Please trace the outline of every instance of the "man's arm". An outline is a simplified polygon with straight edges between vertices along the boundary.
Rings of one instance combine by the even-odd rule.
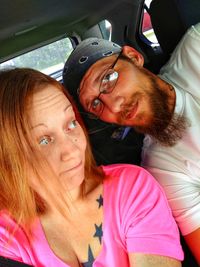
[[[185,236],[184,237],[186,242],[195,258],[199,265],[200,267],[200,228],[198,228],[198,229],[189,234]]]
[[[135,253],[130,253],[129,256],[130,267],[153,267],[151,266],[158,267],[180,267],[182,266],[181,262],[175,259],[168,257],[158,255],[154,255]]]

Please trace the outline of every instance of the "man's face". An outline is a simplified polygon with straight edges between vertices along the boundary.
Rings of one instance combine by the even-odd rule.
[[[121,59],[119,58],[114,68],[118,73],[118,78],[112,92],[107,94],[102,93],[99,98],[100,101],[103,106],[103,111],[99,114],[94,113],[92,107],[95,100],[98,96],[100,92],[100,87],[103,78],[106,72],[115,60],[116,59],[116,55],[103,59],[92,65],[83,78],[80,87],[80,92],[79,97],[81,103],[86,110],[93,113],[98,116],[102,120],[108,122],[135,127],[145,128],[150,126],[154,123],[154,119],[157,115],[157,110],[160,105],[160,101],[162,101],[157,83],[158,78],[141,67],[137,66],[129,60]]]
[[[156,76],[139,65],[128,59],[123,58],[119,58],[114,67],[118,74],[118,78],[114,87],[110,93],[101,93],[99,97],[101,83],[106,72],[116,59],[116,54],[107,58],[103,58],[91,66],[84,76],[80,85],[80,89],[79,98],[81,103],[86,111],[91,112],[98,116],[101,120],[112,123],[133,127],[140,132],[151,135],[158,139],[157,137],[168,125],[172,118],[175,100],[175,92],[174,95],[174,101],[172,105],[170,103],[169,94],[167,90],[162,88],[167,87],[166,83]],[[95,114],[93,106],[99,103],[100,100],[102,106],[100,114]],[[167,135],[165,139],[169,139]]]
[[[153,114],[150,106],[148,93],[151,93],[151,85],[148,78],[140,69],[130,62],[120,59],[119,59],[114,68],[118,73],[118,78],[114,88],[111,93],[107,94],[102,93],[99,98],[104,107],[102,113],[98,115],[101,120],[108,122],[132,126],[139,126],[151,124]],[[83,78],[80,87],[80,93],[79,95],[80,101],[86,111],[94,113],[91,108],[95,100],[99,94],[100,85],[105,74],[116,58],[116,55],[103,59],[92,65]]]

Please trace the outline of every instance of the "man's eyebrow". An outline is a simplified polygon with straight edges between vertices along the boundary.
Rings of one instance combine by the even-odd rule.
[[[100,84],[103,78],[110,68],[110,65],[106,64],[105,64],[103,69],[99,75],[98,75],[94,81],[96,83],[100,81]]]
[[[98,74],[94,80],[93,82],[96,83],[101,82],[101,81],[106,73],[110,67],[111,66],[110,63],[107,63],[103,65],[103,68],[99,74],[98,72]],[[91,73],[89,72],[81,83],[80,82],[79,93],[80,93],[82,88],[84,87],[85,81],[86,83],[89,76],[90,78]]]

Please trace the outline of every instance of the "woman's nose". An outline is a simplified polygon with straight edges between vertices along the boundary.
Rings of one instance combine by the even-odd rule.
[[[66,136],[63,139],[63,141],[61,145],[60,143],[61,149],[61,159],[64,161],[66,161],[70,159],[71,158],[76,158],[79,153],[79,150],[77,144],[76,146],[77,141],[78,141],[76,137],[72,137]]]

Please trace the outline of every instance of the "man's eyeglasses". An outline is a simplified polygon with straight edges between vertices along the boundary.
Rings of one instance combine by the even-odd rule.
[[[110,94],[114,89],[118,79],[119,75],[119,74],[114,68],[118,60],[121,57],[122,53],[122,49],[121,51],[113,63],[106,72],[103,77],[100,84],[99,89],[99,93],[97,97],[93,99],[90,106],[88,111],[94,115],[95,115],[96,118],[100,118],[101,115],[104,109],[104,104],[101,100],[100,98],[101,94]]]

